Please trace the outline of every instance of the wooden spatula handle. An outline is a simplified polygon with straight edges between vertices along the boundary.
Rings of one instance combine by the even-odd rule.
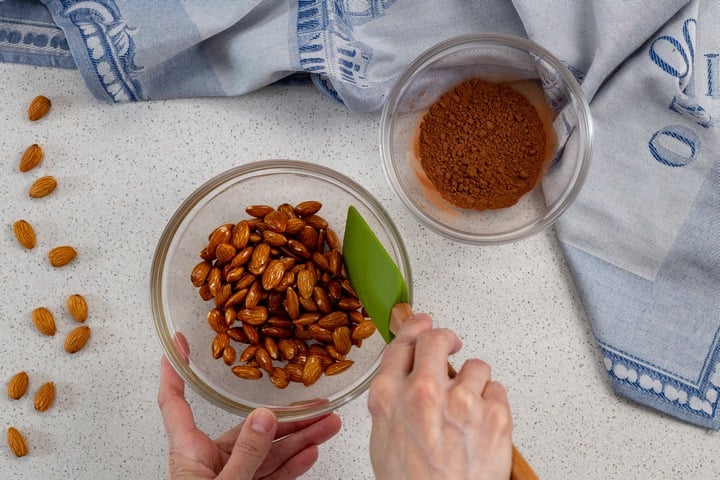
[[[513,443],[512,450],[512,462],[510,480],[539,480],[539,478]],[[389,326],[390,330],[394,333],[398,330],[401,324],[408,318],[414,314],[410,305],[406,303],[401,303],[396,305],[392,310]],[[448,360],[448,374],[450,378],[454,378],[457,372]]]

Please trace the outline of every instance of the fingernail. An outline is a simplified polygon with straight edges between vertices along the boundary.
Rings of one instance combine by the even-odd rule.
[[[274,426],[275,420],[275,416],[269,409],[259,408],[254,411],[250,416],[250,427],[253,431],[264,434],[270,432]]]

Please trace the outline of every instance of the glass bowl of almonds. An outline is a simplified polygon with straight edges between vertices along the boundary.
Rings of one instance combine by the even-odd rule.
[[[281,421],[296,421],[333,411],[366,391],[378,368],[385,343],[367,315],[345,273],[341,246],[348,207],[354,205],[368,222],[411,286],[410,264],[399,232],[381,205],[359,184],[332,169],[305,162],[286,160],[265,160],[238,166],[206,182],[185,200],[170,220],[157,245],[151,271],[151,300],[155,327],[165,355],[184,381],[209,402],[244,417],[259,406],[272,409]]]
[[[593,126],[588,103],[578,82],[583,72],[571,70],[546,49],[525,38],[493,33],[476,33],[451,38],[427,50],[409,65],[388,94],[381,116],[380,147],[383,166],[391,185],[407,208],[427,227],[450,239],[470,244],[493,245],[521,240],[553,224],[575,200],[583,186],[590,164],[593,139]]]

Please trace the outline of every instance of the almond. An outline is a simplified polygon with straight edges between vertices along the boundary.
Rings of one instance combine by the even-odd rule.
[[[50,100],[46,96],[40,95],[34,98],[29,105],[27,114],[30,121],[36,121],[44,117],[50,110],[52,104]]]
[[[33,227],[25,220],[19,220],[13,224],[13,231],[17,240],[21,245],[27,249],[33,249],[36,245],[36,236]]]
[[[321,361],[319,356],[314,355],[310,355],[307,360],[303,368],[302,381],[305,386],[309,386],[315,383],[319,379],[323,372],[322,365]]]
[[[69,333],[66,338],[64,343],[64,347],[67,352],[72,354],[77,352],[81,350],[89,339],[91,332],[90,328],[87,326],[80,326]]]
[[[351,337],[354,340],[362,340],[369,337],[374,334],[376,330],[376,326],[372,320],[364,320],[359,323],[353,327]]]
[[[239,310],[237,314],[237,318],[244,323],[255,326],[263,324],[267,320],[268,316],[268,312],[266,306],[254,306],[256,307],[247,308]]]
[[[37,144],[31,144],[25,151],[20,160],[19,167],[20,172],[27,172],[33,169],[39,165],[42,160],[44,156],[42,148]]]
[[[48,410],[53,403],[55,398],[55,387],[53,382],[45,382],[40,388],[37,392],[35,396],[34,403],[34,407],[37,411],[42,412]]]
[[[24,437],[18,430],[13,427],[9,427],[7,431],[7,439],[8,445],[13,454],[17,457],[22,457],[28,454],[28,449],[27,444]]]
[[[17,373],[12,377],[8,383],[7,392],[9,398],[17,400],[19,399],[26,393],[28,385],[28,374],[24,371],[22,371]]]
[[[53,336],[56,332],[56,327],[53,315],[46,307],[38,307],[32,311],[32,320],[37,329],[43,334],[49,336]]]
[[[33,198],[41,198],[46,196],[53,192],[57,188],[57,183],[56,179],[52,176],[43,176],[45,177],[38,178],[31,186],[29,190],[29,196]]]
[[[335,363],[327,367],[325,374],[329,376],[335,375],[340,373],[346,370],[352,366],[354,362],[351,360],[343,360]]]
[[[345,326],[341,326],[334,329],[332,333],[332,342],[337,350],[342,356],[348,354],[352,346],[351,332],[349,327]]]
[[[52,266],[59,267],[65,266],[71,262],[77,256],[77,252],[73,247],[69,246],[58,246],[50,250],[48,254],[48,258]]]
[[[255,367],[242,365],[237,365],[239,366],[232,367],[231,371],[238,377],[244,379],[258,379],[262,377],[262,372],[259,368]]]
[[[68,311],[71,315],[77,322],[82,323],[87,319],[88,313],[88,307],[86,302],[83,296],[79,294],[73,294],[68,297],[66,303]]]
[[[318,201],[305,201],[300,203],[295,206],[294,211],[298,216],[303,217],[312,215],[318,212],[322,207],[322,203]]]
[[[261,219],[265,217],[270,212],[274,211],[274,208],[268,205],[253,205],[246,208],[246,213],[256,218]]]

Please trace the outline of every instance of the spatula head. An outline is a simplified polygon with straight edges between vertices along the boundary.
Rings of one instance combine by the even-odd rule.
[[[395,304],[408,301],[408,290],[406,282],[396,264],[370,227],[355,207],[349,206],[343,242],[343,254],[348,277],[360,300],[386,342],[390,342],[394,336],[389,329],[389,321],[392,308]]]

